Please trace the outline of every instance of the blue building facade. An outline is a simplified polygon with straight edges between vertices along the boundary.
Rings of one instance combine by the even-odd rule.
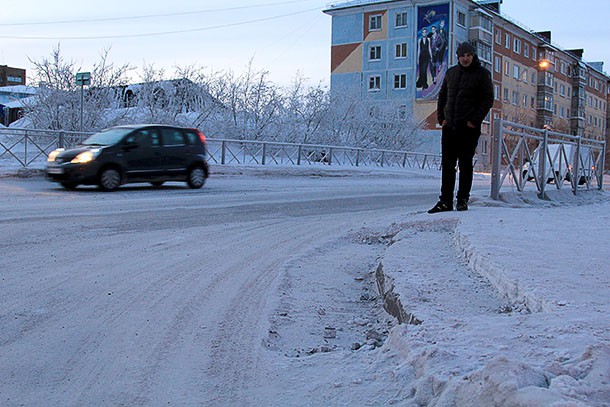
[[[456,62],[453,54],[457,43],[469,40],[468,21],[470,10],[478,6],[470,0],[433,1],[429,0],[396,1],[348,1],[332,5],[324,12],[332,16],[331,71],[331,89],[335,92],[358,96],[373,103],[394,103],[408,113],[412,112],[419,121],[426,121],[428,130],[436,128],[436,98],[447,68]]]

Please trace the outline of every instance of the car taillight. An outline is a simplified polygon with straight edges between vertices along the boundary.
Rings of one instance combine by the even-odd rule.
[[[197,132],[201,141],[201,142],[205,144],[206,140],[206,138],[204,134],[199,130],[197,130]]]

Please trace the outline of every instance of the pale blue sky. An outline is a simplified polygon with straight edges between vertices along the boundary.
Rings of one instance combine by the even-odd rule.
[[[287,84],[299,71],[313,82],[329,83],[331,17],[321,12],[331,0],[238,0],[212,1],[198,0],[148,1],[105,0],[92,5],[76,0],[21,0],[4,2],[0,16],[0,64],[32,69],[29,59],[39,60],[50,55],[52,49],[60,42],[63,55],[84,70],[89,70],[103,49],[111,48],[109,59],[116,64],[128,63],[139,68],[148,63],[172,73],[174,66],[198,65],[217,70],[242,71],[252,58],[255,68],[270,70],[270,78],[276,83]],[[610,10],[610,0],[504,0],[501,10],[515,20],[536,31],[552,30],[553,41],[566,48],[584,48],[586,61],[605,61],[605,70],[610,71],[610,23],[606,20]],[[103,37],[88,40],[82,37]]]

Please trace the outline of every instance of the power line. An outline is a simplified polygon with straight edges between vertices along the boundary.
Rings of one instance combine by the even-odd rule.
[[[158,17],[168,17],[190,15],[229,11],[266,7],[270,6],[283,5],[306,2],[312,0],[293,0],[293,1],[270,3],[256,5],[211,9],[194,11],[145,15],[122,17],[115,17],[90,19],[68,20],[47,21],[35,22],[7,23],[0,23],[0,26],[18,26],[62,24],[97,22],[117,21],[141,19],[155,18]]]
[[[282,18],[319,10],[319,6],[315,8],[284,14],[263,18],[213,26],[190,29],[170,31],[136,34],[115,35],[101,36],[88,36],[56,37],[51,36],[47,37],[27,36],[8,36],[0,35],[0,38],[8,39],[27,40],[84,40],[105,39],[132,38],[169,35],[202,31],[225,28],[230,27],[249,24],[266,21]]]

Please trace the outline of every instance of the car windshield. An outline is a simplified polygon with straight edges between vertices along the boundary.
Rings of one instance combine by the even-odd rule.
[[[85,140],[82,144],[89,146],[106,146],[115,144],[121,140],[125,135],[133,131],[133,129],[129,128],[111,128],[98,133],[94,134]]]

